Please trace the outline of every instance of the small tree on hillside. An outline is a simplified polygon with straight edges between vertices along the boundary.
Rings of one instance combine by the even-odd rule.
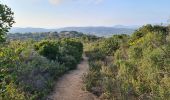
[[[6,34],[15,22],[14,19],[13,15],[15,14],[11,11],[11,7],[10,9],[7,5],[0,4],[0,42],[4,42],[5,40]]]

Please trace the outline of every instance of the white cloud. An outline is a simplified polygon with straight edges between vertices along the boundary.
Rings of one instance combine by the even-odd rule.
[[[90,2],[96,4],[98,4],[102,2],[103,1],[105,0],[49,0],[50,3],[56,5],[57,5],[63,2],[69,2],[67,1],[76,2],[80,1],[83,2]]]
[[[50,3],[53,4],[57,5],[58,4],[62,2],[63,1],[65,0],[49,0]]]
[[[104,0],[94,0],[96,4],[98,4],[102,2]]]

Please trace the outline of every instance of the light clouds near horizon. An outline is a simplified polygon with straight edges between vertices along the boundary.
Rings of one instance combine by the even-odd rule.
[[[74,2],[78,2],[82,1],[85,2],[89,2],[97,4],[102,2],[104,0],[49,0],[50,3],[53,4],[57,5],[64,2],[69,2],[67,1],[71,2],[69,1]]]
[[[1,0],[2,3],[6,4],[10,7],[11,7],[15,14],[15,16],[16,24],[13,26],[20,27],[45,27],[50,28],[59,27],[80,26],[104,26],[125,25],[141,25],[151,23],[166,23],[170,16],[170,11],[169,13],[170,5],[169,7],[170,1],[170,0]]]

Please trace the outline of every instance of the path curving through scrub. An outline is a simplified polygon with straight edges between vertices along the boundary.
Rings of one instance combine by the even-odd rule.
[[[78,66],[76,70],[71,71],[60,78],[59,79],[56,84],[55,89],[51,96],[49,96],[50,99],[48,100],[99,100],[94,95],[86,91],[84,91],[82,90],[83,84],[82,78],[83,74],[87,72],[88,70],[88,61],[87,57],[84,57],[84,59]]]

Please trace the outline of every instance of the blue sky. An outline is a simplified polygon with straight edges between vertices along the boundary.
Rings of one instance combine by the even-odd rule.
[[[17,27],[36,27],[55,28],[59,27],[78,26],[104,26],[125,25],[141,25],[151,23],[166,23],[167,21],[170,17],[170,0],[1,0],[2,3],[6,4],[10,7],[11,7],[15,14],[15,18],[16,22],[14,26]]]

